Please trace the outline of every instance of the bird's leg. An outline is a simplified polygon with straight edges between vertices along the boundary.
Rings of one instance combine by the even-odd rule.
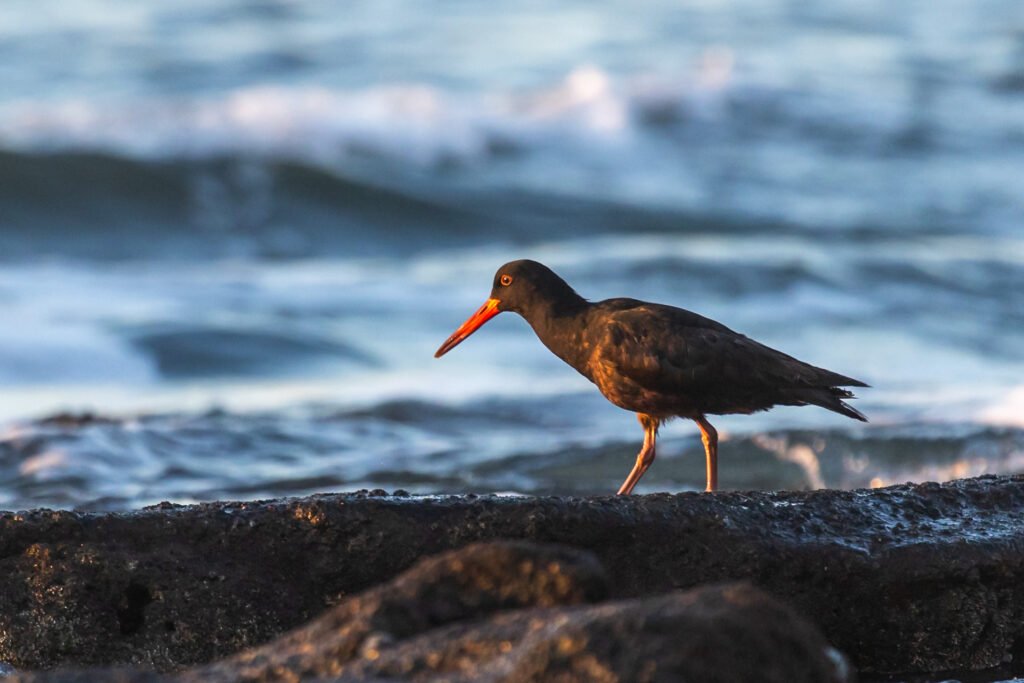
[[[655,447],[656,438],[659,422],[656,418],[643,414],[638,414],[638,418],[645,431],[644,441],[633,468],[618,491],[617,495],[630,495],[637,483],[656,458]]]
[[[649,432],[645,432],[645,436],[642,448],[638,454],[634,466],[616,494],[619,495],[627,495],[631,494],[634,488],[647,469],[655,458],[655,446],[654,441]]]
[[[718,465],[717,461],[718,445],[718,434],[715,428],[702,415],[694,419],[701,431],[703,444],[705,449],[706,457],[706,492],[712,492],[717,490],[718,482]]]

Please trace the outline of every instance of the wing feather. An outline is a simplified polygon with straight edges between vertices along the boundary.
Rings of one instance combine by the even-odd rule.
[[[845,385],[864,386],[861,382],[811,365],[759,343],[716,322],[674,307],[637,302],[608,312],[599,343],[595,344],[597,360],[609,376],[617,376],[620,383],[647,392],[648,397],[659,394],[666,403],[674,401],[683,412],[698,408],[706,413],[752,412],[780,404],[799,405],[813,403],[846,414],[853,410],[838,400],[852,396],[846,391],[835,387]]]

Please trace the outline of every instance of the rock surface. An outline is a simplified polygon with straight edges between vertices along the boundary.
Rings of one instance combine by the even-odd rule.
[[[787,683],[840,683],[849,679],[849,666],[810,623],[761,591],[743,584],[707,587],[650,598],[586,605],[606,594],[607,578],[592,554],[556,546],[511,542],[473,545],[422,561],[398,578],[345,601],[311,623],[272,642],[217,663],[171,675],[139,670],[52,671],[21,676],[22,682],[77,683],[102,680],[126,683],[275,682],[320,680],[355,681],[373,680],[494,682],[559,681],[757,681]]]
[[[479,541],[513,539],[559,543],[594,552],[608,574],[614,599],[642,597],[729,579],[748,580],[806,614],[862,671],[930,671],[988,668],[1024,652],[1024,477],[993,477],[874,490],[656,495],[625,498],[389,497],[377,492],[263,502],[161,507],[128,514],[99,515],[44,511],[0,514],[0,569],[7,580],[0,585],[0,658],[22,669],[125,663],[166,670],[210,662],[267,641],[319,615],[328,605],[396,576],[419,558]]]

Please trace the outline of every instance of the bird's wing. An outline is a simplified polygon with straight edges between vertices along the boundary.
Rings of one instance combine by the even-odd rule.
[[[742,396],[749,392],[776,391],[787,386],[795,388],[832,386],[856,381],[805,363],[696,314],[666,306],[646,304],[615,312],[608,316],[598,348],[599,362],[609,365],[619,374],[651,390],[673,392],[683,390],[701,392],[728,385],[733,395]]]
[[[685,388],[697,389],[722,378],[727,365],[734,336],[716,329],[688,325],[648,307],[640,307],[610,316],[603,331],[603,340],[598,346],[599,360],[602,365],[610,366],[618,375],[648,389],[663,392],[677,392]]]

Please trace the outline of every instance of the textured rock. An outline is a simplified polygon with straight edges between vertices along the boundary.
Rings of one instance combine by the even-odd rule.
[[[52,671],[21,676],[24,683],[82,683],[100,680],[134,683],[276,682],[324,680],[351,681],[447,681],[515,683],[519,681],[737,681],[835,683],[848,680],[849,667],[810,623],[761,591],[742,584],[709,587],[644,599],[585,605],[606,593],[606,577],[593,555],[560,547],[515,542],[472,545],[422,562],[394,580],[341,603],[316,620],[272,642],[217,663],[174,674],[135,670]]]
[[[438,674],[458,681],[499,681],[506,683],[534,681],[606,681],[610,682],[747,681],[787,683],[821,683],[848,681],[851,669],[811,624],[761,591],[744,584],[731,584],[591,607],[555,610],[534,610],[494,619],[480,625],[434,633],[380,652],[374,659],[363,658],[343,669],[347,680],[377,680],[381,677],[414,680],[435,680]]]
[[[612,597],[632,599],[729,579],[748,580],[806,614],[863,671],[928,671],[986,668],[1024,651],[1024,477],[994,477],[874,490],[656,495],[625,498],[386,497],[369,494],[329,495],[304,499],[159,508],[126,514],[101,515],[40,511],[0,515],[0,569],[7,580],[0,585],[0,658],[23,668],[134,663],[165,670],[213,661],[270,639],[313,618],[337,600],[392,578],[422,557],[482,540],[517,539],[559,543],[593,551],[609,574]]]

